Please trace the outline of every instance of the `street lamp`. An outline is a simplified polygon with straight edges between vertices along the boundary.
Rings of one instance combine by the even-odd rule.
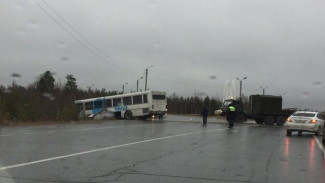
[[[269,86],[263,87],[260,86],[260,87],[263,91],[263,95],[265,95],[265,89],[269,88],[267,87]]]
[[[155,66],[156,65],[152,65],[146,68],[145,84],[145,91],[147,91],[147,83],[148,73],[148,69]]]
[[[122,88],[123,92],[122,92],[124,95],[124,86],[128,84],[129,83],[124,83]]]
[[[143,79],[143,77],[139,78],[137,81],[137,91],[138,93],[138,89],[139,81],[141,79]]]
[[[240,80],[237,76],[236,79],[240,81],[240,100],[242,97],[242,93],[241,95],[242,91],[242,81],[248,78],[246,77],[245,77],[241,79]]]

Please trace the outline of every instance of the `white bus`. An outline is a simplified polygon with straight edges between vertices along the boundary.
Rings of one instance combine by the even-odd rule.
[[[135,117],[138,117],[161,116],[166,114],[167,110],[166,108],[167,104],[166,92],[156,91],[152,91],[148,90],[148,91],[124,94],[95,98],[86,99],[80,100],[75,101],[75,104],[79,106],[82,115],[87,116],[95,115],[106,109],[106,110],[114,113],[116,117],[120,118],[131,119]]]

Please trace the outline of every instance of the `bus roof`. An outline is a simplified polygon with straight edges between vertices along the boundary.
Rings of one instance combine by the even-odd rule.
[[[153,93],[164,94],[165,96],[166,92],[158,91],[154,91],[148,90],[146,91],[138,92],[122,94],[117,95],[107,96],[93,98],[77,100],[76,99],[75,103],[80,103],[89,102],[97,100],[109,99],[114,98],[118,98],[137,95],[147,94],[151,92]]]

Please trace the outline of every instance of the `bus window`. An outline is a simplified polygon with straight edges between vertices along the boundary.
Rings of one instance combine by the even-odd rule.
[[[143,103],[148,103],[148,99],[147,94],[144,94],[143,97]]]
[[[153,100],[165,100],[166,98],[166,96],[164,95],[153,95]]]
[[[94,107],[95,109],[99,109],[103,107],[103,105],[102,100],[96,100],[98,101],[94,101]]]
[[[133,96],[133,104],[142,104],[142,95],[136,95],[138,96]]]
[[[123,105],[132,105],[132,101],[131,96],[127,97],[123,97]]]
[[[122,104],[121,98],[114,98],[113,101],[113,107],[119,106],[123,105]]]
[[[104,101],[104,107],[107,108],[112,107],[112,100],[111,99],[107,99],[105,100]]]
[[[93,102],[86,102],[85,105],[86,110],[92,110],[93,108]]]

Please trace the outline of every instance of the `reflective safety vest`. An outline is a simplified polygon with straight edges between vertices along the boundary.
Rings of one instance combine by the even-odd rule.
[[[235,107],[233,106],[229,106],[229,111],[234,112],[235,112]]]

